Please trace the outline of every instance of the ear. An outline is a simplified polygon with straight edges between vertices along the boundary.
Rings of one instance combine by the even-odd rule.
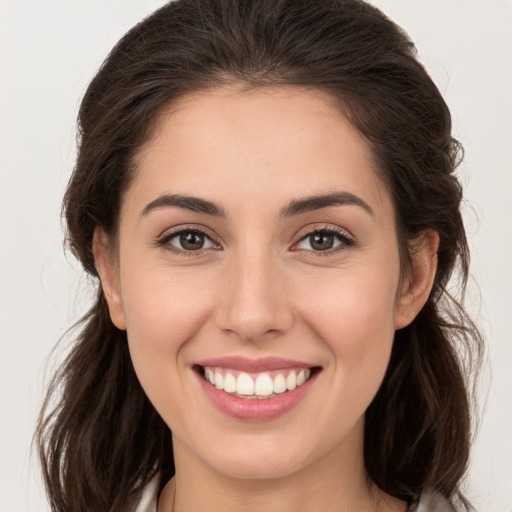
[[[103,291],[108,305],[111,319],[115,326],[122,330],[126,330],[126,323],[120,289],[118,270],[116,263],[115,254],[109,243],[109,238],[102,228],[98,227],[94,230],[93,241],[93,251],[96,268],[99,274]]]
[[[397,302],[395,313],[395,329],[400,329],[405,327],[411,323],[427,301],[432,288],[437,268],[437,252],[439,245],[439,236],[437,232],[432,230],[427,230],[420,235],[410,250],[411,262],[410,274],[404,278]]]

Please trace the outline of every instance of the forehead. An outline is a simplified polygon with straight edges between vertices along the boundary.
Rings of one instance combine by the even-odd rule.
[[[249,195],[256,202],[258,197],[283,194],[290,197],[329,192],[334,188],[365,195],[372,203],[386,203],[390,200],[377,173],[368,143],[334,106],[332,98],[322,91],[296,86],[267,87],[247,90],[234,86],[210,89],[186,95],[175,102],[160,115],[150,139],[136,156],[137,171],[133,186],[144,191],[146,195],[156,195],[163,192],[196,193],[201,191],[221,196],[237,191],[244,201]]]

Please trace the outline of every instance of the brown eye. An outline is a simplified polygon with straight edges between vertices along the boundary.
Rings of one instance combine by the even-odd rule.
[[[191,230],[183,230],[185,231],[176,232],[165,236],[159,243],[159,245],[168,245],[171,249],[179,251],[190,252],[213,248],[216,246],[207,235],[199,231]]]
[[[330,249],[334,247],[335,240],[333,234],[321,233],[317,233],[310,236],[310,244],[313,249],[321,251]]]
[[[343,232],[339,232],[333,229],[323,229],[321,230],[317,230],[304,236],[297,245],[298,249],[316,252],[325,252],[331,250],[342,249],[354,245],[354,240],[348,236]]]
[[[203,248],[205,241],[204,235],[198,233],[192,232],[182,233],[179,237],[179,242],[182,248],[186,250],[198,250]]]

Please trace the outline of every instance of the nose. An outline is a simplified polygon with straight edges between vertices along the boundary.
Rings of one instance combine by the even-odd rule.
[[[293,313],[286,285],[282,266],[269,251],[261,250],[256,253],[247,251],[234,257],[226,267],[224,281],[217,304],[217,310],[216,319],[218,327],[225,332],[238,336],[241,340],[251,342],[258,341],[289,330],[293,321]]]

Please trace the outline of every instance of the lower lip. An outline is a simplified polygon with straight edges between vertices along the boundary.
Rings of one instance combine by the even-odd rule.
[[[273,419],[283,415],[299,404],[308,392],[317,376],[316,371],[305,383],[291,391],[287,391],[270,398],[259,399],[243,398],[237,397],[218,389],[205,380],[203,376],[197,373],[202,389],[215,406],[224,413],[234,418],[243,420],[254,421],[264,421]]]

